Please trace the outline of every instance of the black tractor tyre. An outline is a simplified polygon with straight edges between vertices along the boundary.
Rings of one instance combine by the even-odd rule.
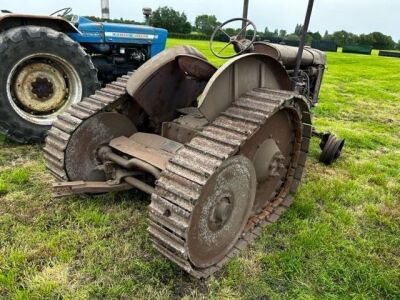
[[[91,95],[100,87],[97,76],[97,71],[90,57],[79,44],[65,34],[46,27],[24,26],[11,29],[0,34],[0,132],[19,143],[39,143],[43,141],[47,131],[58,114],[66,111],[72,104],[80,102],[83,98]],[[51,71],[59,73],[58,77],[59,82],[66,81],[61,85],[63,93],[56,99],[61,101],[58,108],[48,111],[49,118],[42,122],[31,121],[29,114],[35,115],[36,111],[31,112],[30,107],[25,115],[25,107],[20,110],[11,91],[11,86],[15,89],[16,84],[11,84],[10,74],[16,69],[19,63],[31,57],[40,61],[29,62],[39,68],[44,65],[50,75]],[[50,86],[50,90],[43,89],[35,90],[35,97],[42,95],[45,90],[45,97],[53,97],[54,90],[51,81],[43,81]],[[67,73],[53,67],[52,58],[55,66],[59,61],[73,75],[74,81],[68,81]],[[32,82],[32,87],[24,83],[18,92],[25,88],[24,93],[33,93],[34,86]],[[24,69],[25,73],[33,72]],[[44,79],[38,75],[39,81]],[[43,99],[35,98],[35,101]],[[45,66],[48,61],[49,66]],[[76,91],[73,95],[71,91]]]

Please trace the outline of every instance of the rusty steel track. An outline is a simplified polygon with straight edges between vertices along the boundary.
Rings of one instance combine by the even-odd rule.
[[[150,222],[148,230],[152,237],[155,249],[189,273],[198,278],[206,278],[223,267],[228,260],[260,234],[261,230],[267,225],[276,221],[279,217],[291,204],[293,200],[292,194],[296,191],[301,179],[308,151],[311,134],[311,120],[308,107],[300,96],[290,92],[262,89],[255,89],[242,96],[237,100],[213,122],[207,126],[172,158],[156,183],[155,193],[151,197],[151,203],[149,208]],[[226,159],[240,153],[240,146],[245,144],[247,140],[265,124],[271,115],[283,108],[289,108],[298,112],[299,120],[292,120],[295,127],[295,138],[291,160],[286,177],[278,194],[261,212],[254,215],[249,219],[242,235],[226,257],[214,266],[203,269],[197,268],[191,263],[187,243],[188,234],[192,212],[208,180]]]
[[[290,92],[264,89],[254,89],[237,100],[213,122],[207,126],[172,158],[156,183],[155,192],[151,197],[151,203],[149,209],[150,222],[148,230],[152,237],[155,249],[196,278],[205,278],[222,268],[227,261],[251,241],[258,236],[264,227],[276,221],[279,217],[291,204],[293,200],[292,194],[296,191],[301,179],[311,136],[311,119],[308,107],[301,96]],[[204,186],[209,178],[225,160],[237,154],[241,146],[276,112],[285,108],[289,108],[301,115],[301,119],[293,120],[296,131],[292,157],[286,178],[278,195],[260,212],[250,218],[241,237],[226,257],[214,266],[204,269],[199,269],[192,265],[187,253],[186,240],[192,212]],[[112,109],[118,102],[127,99],[126,85],[131,73],[118,79],[72,107],[64,114],[59,116],[48,134],[44,150],[47,167],[58,181],[69,181],[65,165],[65,151],[72,135],[85,120],[99,113]]]
[[[64,114],[58,116],[57,120],[53,124],[47,135],[44,150],[44,156],[46,161],[47,167],[55,178],[60,181],[69,181],[67,172],[65,168],[65,151],[71,136],[80,125],[84,121],[89,118],[98,113],[112,109],[115,105],[128,96],[126,89],[128,80],[133,73],[131,72],[119,78],[116,81],[97,91],[92,96],[84,98],[80,103],[72,105]]]

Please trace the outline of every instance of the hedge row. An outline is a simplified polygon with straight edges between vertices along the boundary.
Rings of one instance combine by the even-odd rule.
[[[170,38],[182,39],[195,40],[210,40],[211,36],[206,35],[202,34],[191,34],[173,33],[169,33],[168,36]],[[229,42],[229,40],[227,36],[221,33],[221,34],[216,36],[215,39],[215,40],[223,42]],[[253,37],[246,37],[250,39]]]
[[[338,47],[336,42],[334,41],[317,40],[313,40],[312,43],[311,47],[322,51],[333,52],[337,52]]]
[[[168,36],[170,38],[182,39],[195,40],[209,40],[210,38],[209,36],[202,34],[192,34],[174,33],[169,33]]]
[[[396,57],[400,58],[400,52],[389,51],[385,51],[381,50],[380,52],[379,50],[379,56],[395,57]]]
[[[373,47],[369,45],[345,45],[343,48],[342,52],[345,53],[351,53],[360,54],[371,55],[371,54]]]
[[[338,47],[335,41],[313,40],[311,47],[317,49],[324,51],[337,52]],[[354,53],[370,55],[372,51],[372,46],[368,45],[345,45],[343,48],[343,53]],[[169,38],[183,39],[196,40],[209,40],[211,37],[203,34],[189,34],[173,33],[169,33]],[[279,38],[269,38],[268,42],[279,44],[284,44],[286,45],[298,47],[300,42],[297,40],[286,40]],[[381,56],[389,56],[400,57],[400,53],[392,52],[382,52]],[[226,35],[221,34],[214,39],[224,42],[228,42]],[[248,37],[246,38],[250,39],[253,37]],[[256,40],[260,40],[259,38]]]

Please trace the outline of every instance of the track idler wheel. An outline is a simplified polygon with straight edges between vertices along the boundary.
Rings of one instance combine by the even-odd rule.
[[[258,185],[253,209],[253,213],[258,213],[275,198],[277,194],[281,191],[282,187],[286,180],[288,171],[295,156],[294,147],[296,140],[296,132],[301,130],[299,123],[293,121],[297,115],[294,111],[286,109],[282,109],[269,118],[266,122],[242,147],[240,153],[250,159],[255,167]]]
[[[324,133],[321,139],[320,147],[322,151],[322,152],[319,158],[319,161],[327,165],[330,165],[340,157],[342,149],[343,149],[345,143],[345,139],[337,139],[336,136],[330,133]]]
[[[125,116],[117,113],[109,112],[104,112],[93,116],[81,124],[76,131],[72,134],[65,152],[65,167],[68,177],[72,181],[82,180],[89,181],[105,181],[105,173],[98,167],[101,163],[98,156],[98,150],[103,146],[107,145],[113,139],[122,136],[129,137],[137,132],[135,125]]]
[[[203,268],[209,267],[217,263],[221,260],[228,254],[239,238],[250,215],[254,202],[257,184],[256,175],[252,162],[248,159],[242,156],[236,156],[226,161],[222,165],[212,176],[205,185],[193,211],[188,234],[187,247],[190,260],[196,267]]]

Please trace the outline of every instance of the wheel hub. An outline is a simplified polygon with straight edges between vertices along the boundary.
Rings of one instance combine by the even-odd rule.
[[[215,232],[216,231],[221,230],[231,216],[233,207],[233,202],[231,198],[231,196],[223,196],[218,200],[217,200],[215,205],[211,210],[211,212],[208,225],[211,230]]]
[[[68,96],[68,89],[66,81],[62,73],[58,69],[47,63],[29,63],[20,69],[15,78],[13,89],[14,94],[17,101],[24,109],[34,113],[48,113],[56,110],[64,104]]]
[[[49,126],[56,120],[58,115],[66,111],[72,104],[76,104],[82,100],[83,90],[82,82],[76,68],[72,63],[57,55],[46,53],[35,53],[17,61],[8,75],[6,89],[8,101],[16,113],[23,119],[34,124],[44,126]]]
[[[280,177],[280,171],[285,168],[284,163],[285,159],[276,143],[275,139],[267,139],[259,146],[253,161],[255,166],[257,177],[258,182],[263,182],[273,177]]]
[[[36,95],[40,100],[47,100],[54,92],[53,86],[52,82],[48,79],[44,77],[39,77],[31,84],[32,88],[32,93]]]
[[[241,234],[250,214],[253,205],[256,189],[256,180],[255,171],[251,161],[243,156],[237,156],[224,162],[216,172],[210,178],[204,187],[201,195],[192,214],[187,242],[188,251],[191,262],[196,266],[201,268],[205,268],[215,264],[221,260],[232,248]]]

